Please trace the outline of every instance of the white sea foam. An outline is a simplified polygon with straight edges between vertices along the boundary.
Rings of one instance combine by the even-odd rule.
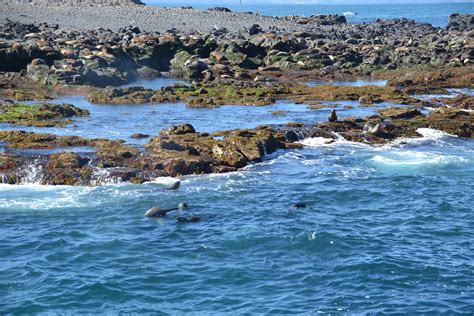
[[[392,151],[388,153],[390,155],[376,155],[370,160],[378,164],[393,166],[411,166],[434,165],[445,165],[453,163],[460,163],[467,162],[468,159],[461,157],[452,155],[448,155],[437,153],[432,153],[422,152],[410,150],[405,150],[401,151]]]
[[[329,138],[318,137],[314,137],[312,138],[307,138],[301,141],[301,145],[302,144],[309,147],[315,147],[319,146],[328,145],[334,142],[334,140]]]
[[[344,14],[342,15],[347,16],[355,16],[356,14],[356,13],[349,11],[347,11],[342,13]]]
[[[0,184],[0,192],[2,192],[0,200],[0,209],[31,210],[48,210],[66,207],[73,208],[85,207],[91,204],[91,200],[87,197],[93,188],[87,187],[57,186],[48,186],[30,183],[28,184],[18,185]]]
[[[348,145],[352,147],[367,148],[371,146],[370,144],[354,142],[346,140],[341,136],[336,134],[337,138],[335,139],[328,138],[318,137],[307,138],[299,142],[303,145],[309,147],[317,148],[318,147],[332,147],[344,145]]]
[[[55,191],[61,188],[63,186],[48,186],[37,184],[29,183],[18,185],[17,184],[13,185],[10,184],[0,183],[0,191],[27,190],[36,190],[44,192],[45,191]]]
[[[426,139],[436,140],[439,139],[447,137],[458,137],[456,136],[439,130],[428,128],[418,128],[417,131],[420,134]]]
[[[170,185],[180,180],[177,179],[172,177],[158,177],[146,183],[152,183],[157,184]]]
[[[428,128],[419,128],[416,130],[418,134],[422,135],[422,137],[414,138],[401,138],[397,139],[387,146],[389,147],[393,145],[406,144],[418,144],[433,143],[441,141],[446,139],[453,138],[457,138],[457,136],[439,130]]]
[[[416,130],[423,137],[409,138],[399,138],[388,144],[382,146],[378,145],[373,145],[369,144],[349,141],[338,135],[336,140],[328,138],[318,137],[307,138],[299,142],[303,145],[309,147],[324,147],[335,146],[348,145],[353,147],[366,148],[371,148],[374,150],[386,150],[390,148],[394,145],[407,144],[417,144],[430,142],[434,142],[439,140],[453,138],[457,138],[457,136],[441,131],[429,128],[420,128]]]

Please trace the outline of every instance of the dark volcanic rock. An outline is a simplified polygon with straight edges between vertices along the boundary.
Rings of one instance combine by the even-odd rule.
[[[212,7],[214,8],[209,8],[208,11],[226,12],[232,12],[229,8],[223,7]]]
[[[447,29],[452,30],[462,31],[466,31],[473,30],[474,28],[474,14],[463,14],[465,15],[457,14],[453,14],[449,16],[448,22]]]
[[[189,124],[181,124],[183,125],[174,126],[168,127],[170,128],[163,129],[160,133],[161,136],[180,135],[188,134],[191,133],[195,133],[195,130],[193,126]]]

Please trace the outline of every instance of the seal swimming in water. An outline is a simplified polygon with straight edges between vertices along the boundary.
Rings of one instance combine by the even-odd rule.
[[[162,209],[158,207],[155,207],[151,208],[145,212],[144,216],[147,217],[161,217],[166,216],[166,215],[168,212],[180,210],[188,207],[188,205],[186,203],[182,202],[180,203],[179,203],[177,207],[168,209]]]
[[[177,217],[176,220],[179,223],[193,223],[198,222],[202,219],[200,217],[193,215],[186,217]]]
[[[305,208],[306,206],[306,204],[304,203],[297,203],[293,205],[292,206],[292,207],[297,209],[300,208]]]
[[[171,184],[166,186],[165,189],[166,190],[176,190],[180,188],[180,185],[181,183],[178,179],[177,181]]]

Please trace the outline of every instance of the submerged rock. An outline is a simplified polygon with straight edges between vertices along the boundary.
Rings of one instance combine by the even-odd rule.
[[[150,137],[151,136],[147,134],[135,133],[136,134],[132,134],[130,137],[130,138],[135,139],[145,139]]]

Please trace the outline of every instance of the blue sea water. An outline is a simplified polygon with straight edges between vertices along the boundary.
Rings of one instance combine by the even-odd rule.
[[[224,6],[236,12],[253,12],[261,15],[274,16],[280,16],[295,15],[306,16],[320,14],[334,14],[345,15],[349,23],[368,23],[373,22],[378,19],[383,19],[406,18],[415,20],[422,23],[428,23],[438,27],[443,27],[447,25],[449,15],[454,13],[469,14],[474,13],[474,1],[459,2],[449,1],[441,3],[396,3],[396,0],[392,3],[368,4],[345,4],[343,0],[338,4],[329,5],[315,4],[248,4],[253,2],[243,0],[241,5],[239,1],[234,1],[231,3],[208,2],[204,3],[200,2],[198,3],[186,1],[168,1],[144,0],[146,4],[154,6],[177,7],[186,6],[190,5],[197,9],[202,10],[218,6]]]
[[[432,129],[420,129],[421,138],[400,140],[389,145],[371,146],[339,140],[330,144],[323,138],[306,139],[302,150],[281,150],[238,172],[226,174],[182,177],[182,187],[176,191],[163,191],[163,179],[140,185],[108,184],[97,187],[40,186],[32,183],[21,186],[0,185],[0,314],[193,313],[275,313],[346,314],[367,313],[470,314],[474,309],[474,246],[472,236],[474,228],[474,141],[460,139]],[[225,106],[214,109],[191,109],[182,104],[126,105],[119,106],[93,105],[79,97],[64,97],[54,102],[70,102],[91,111],[92,117],[74,122],[78,127],[61,129],[20,128],[26,130],[116,138],[138,145],[129,135],[138,132],[155,134],[166,125],[187,122],[204,131],[295,121],[314,122],[325,120],[331,108],[336,107],[340,116],[365,116],[378,109],[362,107],[356,102],[327,103],[327,109],[308,110],[305,105],[283,102],[267,107],[247,107]],[[173,214],[158,220],[145,218],[143,214],[150,206],[171,207],[183,200],[191,206],[185,213],[202,216],[201,223],[178,224]],[[160,79],[146,84],[157,88],[171,81]],[[305,203],[307,208],[293,209],[293,203]],[[287,109],[286,114],[275,116],[269,112]],[[364,82],[334,83],[360,85]],[[13,126],[1,125],[2,130]]]

